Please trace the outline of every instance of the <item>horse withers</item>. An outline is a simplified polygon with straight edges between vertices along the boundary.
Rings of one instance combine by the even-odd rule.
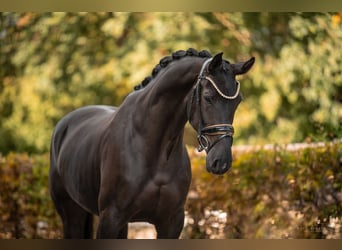
[[[178,238],[184,225],[184,206],[189,189],[191,178],[190,161],[183,140],[184,127],[187,121],[197,130],[199,145],[199,149],[207,152],[206,167],[210,173],[222,175],[231,167],[232,157],[231,151],[234,129],[232,125],[235,112],[241,100],[240,83],[236,79],[236,75],[247,73],[254,63],[254,57],[244,62],[233,64],[222,58],[222,52],[213,57],[206,51],[197,51],[192,48],[185,51],[178,51],[169,56],[162,58],[152,72],[152,76],[145,78],[125,100],[119,107],[103,106],[88,106],[80,108],[68,114],[59,121],[53,133],[51,144],[50,193],[58,213],[62,219],[65,238],[91,238],[93,234],[93,215],[99,215],[99,222],[96,234],[97,238],[127,238],[128,222],[147,221],[155,226],[158,238]]]

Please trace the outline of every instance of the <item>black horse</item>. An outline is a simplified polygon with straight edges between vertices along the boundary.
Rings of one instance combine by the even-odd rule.
[[[54,131],[51,144],[50,191],[56,208],[63,222],[64,238],[92,238],[93,215],[99,215],[99,223],[97,231],[97,238],[127,238],[128,222],[146,221],[155,225],[158,238],[178,238],[182,230],[184,221],[184,207],[191,179],[190,161],[183,140],[184,126],[188,120],[198,133],[199,149],[207,151],[206,169],[213,174],[223,174],[230,168],[232,159],[231,150],[234,129],[232,125],[235,111],[241,100],[239,92],[240,84],[235,77],[248,71],[254,63],[254,57],[245,62],[234,64],[222,59],[222,52],[213,57],[206,51],[198,52],[192,48],[185,51],[178,51],[162,59],[152,72],[152,76],[148,77],[129,94],[118,108],[107,106],[89,106],[78,109],[65,116],[57,125]]]

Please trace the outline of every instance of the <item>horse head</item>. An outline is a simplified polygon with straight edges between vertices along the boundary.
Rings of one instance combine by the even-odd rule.
[[[191,97],[188,102],[188,118],[190,123],[197,132],[197,136],[199,144],[199,151],[205,150],[207,154],[206,163],[207,171],[218,175],[223,174],[230,169],[232,162],[232,148],[234,130],[233,125],[234,115],[237,108],[242,99],[240,92],[240,83],[236,80],[236,76],[248,72],[254,63],[255,58],[253,57],[247,61],[234,64],[232,64],[222,58],[223,53],[219,53],[212,58],[207,59],[203,64],[196,83],[193,89]]]

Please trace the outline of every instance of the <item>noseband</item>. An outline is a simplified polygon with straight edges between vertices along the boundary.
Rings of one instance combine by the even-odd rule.
[[[212,85],[219,95],[223,98],[229,100],[235,99],[239,95],[240,85],[239,81],[237,81],[237,88],[236,93],[232,96],[228,96],[222,93],[213,80],[208,76],[204,76],[204,72],[205,68],[212,58],[206,60],[203,64],[200,72],[198,76],[194,91],[192,93],[190,106],[188,109],[188,119],[191,120],[191,113],[194,99],[196,95],[196,102],[198,109],[199,118],[199,122],[197,134],[197,138],[199,143],[198,151],[200,152],[204,150],[208,153],[213,146],[221,140],[227,137],[233,137],[234,131],[234,127],[230,124],[222,124],[210,125],[203,128],[203,124],[201,108],[201,84],[202,80],[208,80]],[[211,145],[207,136],[219,136]]]

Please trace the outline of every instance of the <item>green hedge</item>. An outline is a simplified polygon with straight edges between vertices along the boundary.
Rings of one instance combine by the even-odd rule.
[[[187,209],[190,218],[184,232],[184,237],[199,238],[341,238],[342,222],[342,142],[337,142],[322,146],[304,148],[293,151],[283,147],[276,146],[270,150],[259,149],[234,153],[235,160],[229,173],[222,176],[215,177],[205,172],[205,157],[193,157],[193,179],[190,193],[187,204]]]
[[[244,151],[234,151],[234,161],[233,166],[229,173],[222,176],[213,176],[205,171],[205,157],[201,154],[197,154],[193,149],[189,149],[192,162],[193,178],[189,195],[186,206],[187,210],[186,224],[182,234],[182,238],[341,238],[342,210],[342,142],[326,144],[322,147],[310,147],[293,151],[288,150],[284,147],[275,147],[271,150],[259,149]],[[0,158],[0,238],[61,238],[61,222],[52,204],[48,189],[48,155],[34,156],[29,156],[25,154],[9,154]]]

